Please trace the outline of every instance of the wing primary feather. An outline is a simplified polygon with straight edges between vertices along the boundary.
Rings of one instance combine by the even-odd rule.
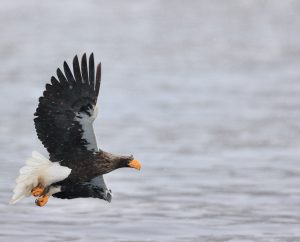
[[[47,91],[51,91],[52,85],[48,83],[47,82],[46,86],[45,86]]]
[[[57,72],[57,76],[60,82],[63,83],[67,83],[67,80],[62,71],[58,68],[56,72]]]
[[[71,71],[67,63],[65,62],[64,61],[63,68],[64,66],[64,70],[67,80],[70,82],[75,82],[75,80]]]
[[[96,84],[95,89],[97,97],[99,92],[101,80],[101,64],[100,62],[97,66],[96,75]]]
[[[86,53],[84,53],[83,57],[82,55],[81,65],[81,69],[82,73],[83,83],[89,83],[88,79],[88,75],[87,62]]]
[[[82,79],[80,69],[79,61],[77,55],[76,55],[73,60],[73,69],[76,82],[81,82]]]
[[[95,108],[101,80],[101,63],[96,67],[93,54],[89,55],[88,64],[86,53],[81,60],[76,55],[73,59],[72,73],[65,61],[62,68],[57,70],[57,77],[51,77],[51,84],[46,85],[46,89],[43,93],[43,97],[39,98],[39,105],[36,110],[34,121],[38,137],[48,151],[50,156],[50,161],[59,161],[66,165],[70,164],[70,162],[79,162],[92,154],[96,150],[98,150],[97,142],[95,137],[92,123],[95,118],[96,112]],[[83,76],[85,83],[83,84]]]
[[[94,63],[94,56],[92,52],[89,58],[89,80],[90,84],[93,88],[94,90],[94,80],[95,76]]]
[[[51,84],[54,86],[58,86],[59,85],[59,81],[53,76],[51,78]]]

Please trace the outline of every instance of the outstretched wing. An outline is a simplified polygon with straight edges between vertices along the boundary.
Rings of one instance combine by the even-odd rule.
[[[81,69],[77,55],[73,60],[73,75],[67,63],[64,61],[64,74],[58,67],[57,72],[58,81],[53,75],[51,78],[51,84],[46,84],[46,89],[43,94],[39,99],[39,104],[35,114],[34,122],[38,137],[49,152],[51,161],[59,161],[66,165],[70,162],[78,161],[91,155],[98,150],[96,139],[93,128],[93,122],[97,115],[96,104],[100,86],[101,72],[101,63],[98,64],[95,77],[94,59],[93,54],[90,55],[88,65],[85,53],[81,60]]]

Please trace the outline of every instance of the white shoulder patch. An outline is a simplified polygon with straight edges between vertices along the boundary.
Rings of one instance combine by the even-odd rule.
[[[83,132],[82,137],[84,139],[88,142],[87,146],[88,150],[98,151],[97,140],[94,132],[93,123],[97,116],[98,112],[98,108],[99,107],[95,106],[93,112],[91,116],[85,113],[76,113],[76,115],[75,120],[81,124]]]

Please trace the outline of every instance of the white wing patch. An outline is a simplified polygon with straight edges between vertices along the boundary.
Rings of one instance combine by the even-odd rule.
[[[102,176],[98,176],[94,178],[90,181],[90,183],[96,186],[102,187],[104,190],[108,190],[108,189],[105,182],[104,177],[101,175]]]
[[[62,166],[57,162],[52,162],[46,158],[42,155],[35,151],[32,151],[32,157],[26,160],[26,165],[20,169],[20,174],[16,181],[16,185],[13,191],[13,196],[9,204],[13,204],[25,197],[31,195],[31,190],[39,184],[41,184],[44,188],[52,184],[63,180],[69,176],[71,172],[70,168]]]
[[[93,127],[93,123],[97,116],[98,112],[98,108],[96,105],[92,114],[90,117],[88,114],[80,112],[78,113],[76,113],[75,121],[79,122],[81,124],[83,132],[82,138],[86,140],[88,144],[86,146],[88,150],[98,151],[97,140],[94,131]]]
[[[106,197],[110,196],[110,198],[109,203],[112,197],[112,193],[111,190],[107,188],[103,175],[99,175],[101,176],[98,176],[94,178],[89,182],[95,186],[100,187],[104,190],[104,192]]]

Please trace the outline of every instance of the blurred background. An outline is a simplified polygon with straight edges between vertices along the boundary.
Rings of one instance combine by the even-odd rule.
[[[219,1],[215,0],[165,1],[152,0],[84,1],[75,0],[59,1],[10,0],[1,2],[0,9],[0,150],[1,154],[0,175],[0,241],[115,241],[119,242],[140,241],[178,241],[182,242],[213,241],[300,241],[300,77],[300,2],[295,0],[276,1],[242,0]],[[36,136],[33,123],[33,115],[46,83],[66,59],[69,63],[75,54],[81,54],[94,52],[96,60],[102,62],[103,75],[99,101],[100,112],[95,123],[99,144],[102,149],[118,154],[133,154],[143,162],[143,168],[140,172],[124,169],[108,174],[106,180],[114,195],[111,204],[95,199],[60,200],[52,198],[45,208],[35,207],[33,197],[23,200],[14,206],[8,205],[19,169],[34,149],[48,155]]]

